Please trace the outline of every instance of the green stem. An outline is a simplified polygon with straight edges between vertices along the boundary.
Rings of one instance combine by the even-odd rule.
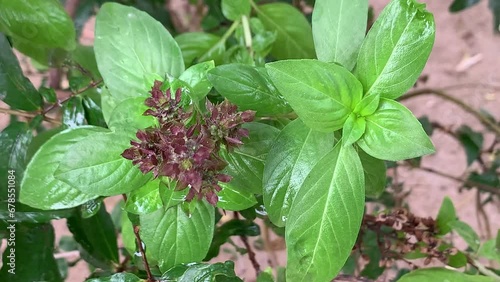
[[[473,108],[462,101],[448,94],[444,91],[439,89],[425,88],[409,92],[405,95],[400,98],[400,101],[424,95],[435,95],[445,100],[447,100],[457,105],[467,112],[471,114],[475,117],[486,127],[492,131],[498,136],[500,136],[500,126],[490,120],[483,115],[478,111]]]
[[[200,62],[207,60],[208,55],[215,51],[221,45],[225,44],[225,43],[227,40],[233,33],[239,25],[240,24],[240,20],[238,20],[234,22],[233,23],[229,28],[224,34],[218,42],[214,45],[205,53],[201,56],[200,57],[198,60]]]
[[[252,38],[250,26],[248,17],[245,15],[243,15],[242,18],[242,25],[243,27],[245,44],[252,58],[254,57],[252,45]]]

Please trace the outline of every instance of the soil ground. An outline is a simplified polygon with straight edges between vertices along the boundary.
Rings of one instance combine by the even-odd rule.
[[[440,1],[426,1],[428,9],[434,14],[437,28],[435,45],[429,60],[423,72],[428,77],[427,81],[418,87],[440,88],[452,85],[472,84],[476,86],[461,87],[447,92],[477,109],[485,109],[498,120],[500,119],[500,92],[487,87],[487,85],[500,86],[500,35],[493,35],[492,16],[485,1],[466,11],[456,14],[450,14],[447,9],[452,0]],[[487,232],[479,228],[475,191],[460,190],[460,183],[432,174],[414,169],[414,170],[398,170],[398,180],[404,183],[405,191],[411,191],[410,195],[405,199],[413,213],[421,217],[436,216],[443,198],[448,195],[455,204],[460,218],[481,232],[482,239],[486,239]],[[465,123],[476,130],[484,131],[483,127],[472,116],[456,106],[439,98],[431,96],[423,96],[403,102],[419,117],[425,115],[431,120],[439,123],[451,129],[455,129]],[[466,160],[464,150],[453,138],[439,131],[435,131],[432,138],[437,150],[436,154],[423,158],[422,165],[434,169],[459,177],[466,171]],[[272,244],[270,248],[275,249],[271,256],[268,252],[257,250],[257,258],[263,269],[269,265],[286,265],[286,254],[282,239],[271,237]],[[230,252],[223,252],[218,261],[235,259],[237,273],[248,281],[254,281],[255,273],[246,256],[237,256]],[[500,205],[498,200],[486,206],[485,211],[489,218],[492,233],[495,234],[500,226]],[[89,273],[87,266],[84,262],[79,262],[75,267],[71,268],[67,281],[74,282],[83,281]],[[64,220],[53,221],[57,235],[57,240],[63,235],[69,234]],[[90,22],[84,32],[82,43],[91,44],[93,37],[93,22]],[[389,1],[385,0],[370,1],[377,15]],[[0,113],[0,128],[4,128],[9,117]],[[41,78],[36,73],[29,76],[35,85],[39,85]],[[111,209],[116,200],[112,199],[107,202],[107,209]],[[493,136],[487,136],[484,144],[489,144]],[[243,247],[242,242],[236,239],[235,243]],[[386,281],[388,277],[381,277],[379,281]],[[260,240],[256,240],[253,245],[259,245]],[[459,240],[459,245],[464,246]]]

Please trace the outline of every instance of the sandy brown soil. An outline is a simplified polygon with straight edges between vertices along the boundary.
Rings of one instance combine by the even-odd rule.
[[[477,6],[459,14],[450,14],[447,9],[452,0],[436,1],[426,0],[429,10],[434,13],[437,27],[436,43],[428,63],[422,74],[428,75],[428,81],[419,87],[439,88],[457,84],[470,83],[478,84],[474,87],[460,88],[448,92],[478,109],[483,107],[498,119],[500,119],[500,92],[489,89],[486,85],[500,86],[500,36],[495,36],[492,31],[492,17],[487,7],[487,0]],[[444,197],[450,195],[457,208],[460,218],[478,230],[477,212],[475,207],[476,191],[465,191],[459,192],[460,184],[448,179],[417,170],[400,170],[398,174],[399,181],[403,181],[406,190],[411,190],[410,196],[406,199],[412,211],[419,216],[435,216]],[[454,129],[465,123],[477,130],[484,131],[483,127],[470,115],[454,105],[432,96],[422,96],[404,102],[417,116],[426,115],[432,120]],[[446,134],[436,131],[432,137],[437,150],[436,154],[424,158],[422,164],[427,167],[442,171],[460,177],[466,169],[465,155],[463,150],[457,142]],[[264,251],[257,251],[257,258],[263,269],[269,265],[286,265],[286,259],[282,241],[278,240],[274,242],[278,250],[271,256]],[[235,259],[237,273],[249,281],[253,281],[254,271],[246,257],[234,257],[230,254],[225,254],[216,260]],[[498,201],[485,207],[494,235],[500,226],[500,206]],[[72,268],[67,281],[73,282],[82,281],[89,273],[86,264],[81,261],[76,267]],[[64,220],[54,221],[58,238],[64,234],[69,234]],[[86,29],[82,43],[91,44],[93,36],[93,24],[91,21]],[[377,14],[390,1],[386,0],[371,1]],[[5,115],[0,115],[0,128],[3,128],[8,119]],[[41,78],[35,75],[30,77],[37,86]],[[486,145],[491,141],[491,136],[487,136]],[[483,229],[480,234],[485,238],[486,233]],[[242,245],[239,240],[235,239],[236,244]],[[379,281],[384,281],[383,276]]]

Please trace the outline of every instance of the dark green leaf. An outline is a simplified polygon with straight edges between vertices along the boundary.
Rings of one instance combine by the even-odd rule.
[[[378,159],[395,161],[413,158],[428,154],[435,153],[434,146],[418,121],[408,109],[396,101],[382,98],[379,107],[375,113],[366,117],[366,131],[357,144],[367,153]]]
[[[244,281],[237,277],[234,271],[234,262],[230,261],[223,262],[225,263],[203,264],[199,263],[175,266],[164,273],[161,279],[165,281],[190,282],[206,282],[211,281],[238,282],[242,282]]]
[[[109,277],[105,277],[90,279],[86,280],[86,282],[142,282],[146,280],[144,280],[139,278],[135,275],[131,273],[116,273]]]
[[[100,106],[91,98],[88,96],[84,96],[83,99],[83,105],[85,113],[85,117],[89,125],[93,125],[102,127],[106,127],[106,123]]]
[[[421,124],[424,130],[428,136],[431,136],[433,134],[434,128],[431,122],[427,116],[423,116],[423,117],[418,118],[418,120]]]
[[[297,192],[299,190],[308,174],[317,162],[320,159],[333,148],[334,140],[334,134],[315,131],[307,127],[300,119],[296,119],[285,127],[276,138],[267,156],[264,168],[263,183],[264,187],[263,200],[266,210],[271,221],[278,226],[284,226],[291,206]]]
[[[386,166],[384,161],[373,157],[369,155],[365,152],[359,148],[358,152],[361,162],[363,166],[365,182],[365,195],[369,197],[375,198],[379,198],[384,191],[385,190],[387,177],[386,176]]]
[[[468,260],[466,255],[462,252],[458,251],[455,255],[450,255],[448,258],[447,265],[448,265],[455,268],[459,268],[464,267],[468,264]]]
[[[132,191],[129,195],[124,209],[128,212],[136,214],[145,214],[153,212],[164,206],[161,199],[159,190],[160,180],[156,179],[157,180],[149,181],[143,186],[138,189]]]
[[[250,1],[248,0],[222,0],[221,3],[222,12],[227,19],[234,21],[239,20],[242,16],[247,15],[249,15],[251,10]]]
[[[16,1],[4,0],[0,0],[0,5],[3,9],[0,9],[0,30],[10,36],[14,37],[15,39],[23,42],[55,48],[59,47],[67,50],[71,50],[75,48],[76,41],[75,36],[75,30],[71,19],[58,0],[22,0]]]
[[[228,166],[224,169],[224,173],[232,176],[232,180],[224,186],[236,191],[242,191],[237,194],[246,194],[247,191],[256,194],[262,194],[262,180],[265,160],[268,152],[275,138],[279,134],[279,130],[269,125],[254,122],[243,125],[249,130],[249,137],[242,140],[244,144],[230,153],[223,151],[221,155],[228,162]]]
[[[184,61],[187,67],[199,62],[203,62],[211,60],[214,60],[216,64],[220,64],[222,61],[223,55],[225,51],[225,42],[218,36],[212,34],[200,32],[189,32],[178,35],[175,39],[181,50]]]
[[[272,268],[270,271],[271,273],[267,272],[261,272],[257,277],[257,278],[256,282],[273,282],[275,281],[273,276],[272,273]]]
[[[452,4],[450,5],[449,10],[451,12],[458,12],[471,7],[478,3],[479,3],[480,0],[454,0]]]
[[[448,226],[454,231],[458,233],[464,240],[469,246],[471,248],[475,251],[477,251],[480,245],[480,241],[479,237],[475,231],[466,223],[462,221],[458,220],[453,220],[455,221],[450,221],[448,222]]]
[[[212,242],[208,253],[204,260],[207,261],[218,256],[219,252],[221,246],[228,241],[231,236],[256,236],[260,235],[260,230],[259,226],[255,223],[251,221],[243,220],[238,220],[234,219],[227,222],[216,228]]]
[[[54,174],[55,178],[77,189],[86,194],[105,196],[117,195],[129,192],[142,186],[150,179],[150,175],[145,175],[130,161],[121,156],[124,150],[129,147],[130,135],[111,132],[103,132],[101,133],[96,133],[78,141],[66,154]]]
[[[494,20],[493,21],[494,32],[499,33],[500,33],[500,0],[489,0],[489,5],[488,5],[493,15]]]
[[[368,12],[368,1],[364,0],[342,0],[338,1],[324,0],[318,0],[315,4],[312,16],[312,22],[314,42],[317,56],[319,60],[327,62],[336,62],[346,67],[347,69],[352,70],[355,64],[358,53],[366,32]]]
[[[13,178],[14,186],[18,186],[15,183],[21,181],[26,165],[26,158],[28,146],[33,138],[32,130],[27,123],[21,122],[13,121],[2,131],[0,133],[0,176],[4,181],[0,185],[0,192],[1,190],[0,200],[6,199],[7,195],[8,185],[7,179]],[[8,188],[12,188],[10,184]]]
[[[89,46],[77,45],[75,50],[71,54],[71,59],[77,64],[76,70],[79,70],[83,75],[90,76],[96,81],[101,78],[98,68],[96,60],[93,46]],[[82,70],[80,68],[80,67],[84,69]]]
[[[165,271],[178,264],[200,261],[206,256],[213,236],[214,228],[214,207],[204,201],[196,202],[196,208],[189,215],[185,213],[180,205],[165,210],[161,209],[153,213],[145,215],[140,215],[140,221],[141,225],[140,234],[146,248],[146,253],[149,259],[150,264],[158,265],[161,271]]]
[[[83,257],[88,262],[97,267],[106,268],[111,268],[112,262],[119,263],[117,240],[115,233],[115,229],[109,213],[108,214],[103,206],[94,216],[87,218],[83,218],[81,213],[76,213],[74,217],[68,218],[67,223],[69,229],[73,234],[75,239],[91,258]]]
[[[212,88],[212,85],[207,77],[208,70],[209,71],[215,67],[214,61],[209,61],[194,65],[189,68],[180,75],[179,79],[186,83],[189,87],[189,95],[193,101],[199,101],[203,99],[209,92]]]
[[[341,128],[354,107],[359,103],[362,97],[362,85],[348,70],[339,65],[312,60],[286,60],[267,64],[266,67],[272,80],[278,89],[305,124],[315,130],[326,132],[332,132]]]
[[[467,165],[470,166],[477,158],[480,155],[483,144],[483,135],[480,133],[473,130],[466,125],[462,125],[456,132],[458,138],[465,150],[467,158]]]
[[[425,10],[425,5],[413,0],[395,0],[386,6],[369,32],[361,47],[357,62],[355,73],[363,85],[365,94],[380,94],[381,97],[395,99],[403,94],[414,85],[424,67],[433,46],[435,35],[435,28],[433,15]]]
[[[82,100],[80,96],[76,96],[71,98],[63,104],[62,109],[62,121],[64,125],[68,128],[75,128],[85,124],[85,111],[82,104]]]
[[[208,77],[218,92],[230,101],[238,106],[240,110],[255,110],[257,115],[264,116],[285,114],[291,112],[292,110],[273,84],[270,79],[265,69],[259,69],[252,66],[240,64],[229,64],[220,66],[209,72]]]
[[[438,230],[438,234],[440,235],[444,235],[450,232],[452,227],[448,225],[449,222],[456,221],[457,219],[455,208],[452,201],[449,197],[445,197],[442,203],[436,219],[436,222]]]
[[[3,52],[0,52],[0,99],[10,106],[13,109],[19,109],[29,111],[38,109],[42,104],[42,99],[40,95],[29,80],[23,74],[22,70],[16,57],[12,51],[9,43],[6,37],[0,33],[0,48]],[[10,1],[0,0],[0,1],[14,3]],[[0,17],[0,24],[1,26],[2,17]]]
[[[262,5],[255,8],[258,17],[266,28],[271,31],[276,31],[277,37],[271,53],[276,59],[315,58],[315,53],[312,33],[310,24],[301,12],[289,4],[281,3],[272,3],[270,4]]]
[[[50,223],[40,224],[20,224],[18,223],[9,225],[9,233],[11,229],[16,239],[7,241],[7,247],[2,256],[3,262],[3,266],[0,272],[0,281],[18,282],[37,281],[41,281],[62,282],[56,261],[53,256],[54,242],[54,229]],[[15,273],[9,272],[10,268]],[[15,257],[12,259],[8,256]]]
[[[73,145],[91,135],[105,131],[105,129],[96,127],[85,126],[74,129],[69,129],[56,134],[40,147],[31,160],[27,167],[24,178],[22,179],[19,197],[20,202],[29,205],[33,207],[47,210],[52,209],[61,209],[75,207],[97,197],[93,195],[84,194],[79,190],[55,178],[54,174],[61,162],[64,161],[65,154],[71,149]]]
[[[100,9],[96,19],[96,31],[94,48],[99,70],[109,91],[116,99],[121,100],[128,98],[148,95],[149,86],[153,83],[147,79],[152,74],[163,76],[167,74],[178,77],[185,68],[178,45],[161,23],[158,22],[142,11],[115,3],[105,3]]]
[[[52,88],[40,87],[39,90],[40,95],[43,97],[46,102],[51,103],[53,104],[57,102],[57,96],[55,90]]]
[[[483,276],[475,275],[469,275],[452,270],[447,269],[443,268],[421,268],[423,269],[418,269],[411,272],[402,276],[397,282],[411,282],[434,281],[442,281],[465,282],[492,282],[496,281],[492,278]]]
[[[353,146],[343,146],[339,143],[314,166],[298,192],[291,208],[286,227],[286,237],[288,262],[287,267],[287,280],[300,281],[329,281],[335,277],[341,269],[351,252],[357,237],[364,211],[364,180],[361,162]]]
[[[362,241],[363,239],[363,251],[364,255],[368,256],[369,261],[367,265],[363,269],[361,273],[362,276],[368,278],[376,280],[385,270],[385,266],[381,266],[380,262],[382,258],[381,250],[379,246],[380,243],[378,239],[379,235],[373,231],[369,230],[363,235]]]

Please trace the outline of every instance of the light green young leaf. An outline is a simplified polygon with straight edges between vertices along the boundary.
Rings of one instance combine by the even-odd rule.
[[[185,213],[180,205],[170,208],[166,210],[162,209],[150,214],[140,216],[140,221],[141,225],[140,234],[147,250],[146,254],[153,265],[157,264],[162,272],[164,272],[173,266],[179,264],[200,261],[205,257],[209,249],[214,230],[214,207],[204,201],[196,202],[196,208],[189,215]]]
[[[264,188],[263,201],[270,220],[276,225],[280,227],[285,226],[289,211],[296,194],[302,185],[307,175],[318,161],[320,159],[333,148],[334,142],[334,133],[325,133],[313,130],[307,127],[299,118],[290,123],[283,129],[275,140],[267,156],[264,168],[263,182]]]
[[[469,246],[471,248],[475,251],[477,251],[480,245],[480,239],[478,235],[471,226],[464,222],[459,220],[453,220],[455,221],[450,221],[449,220],[448,225],[451,229],[459,234]]]
[[[376,94],[372,94],[372,95],[365,96],[355,107],[353,112],[360,115],[361,116],[368,116],[374,113],[377,109],[380,103],[380,95]]]
[[[220,94],[230,101],[238,106],[239,110],[255,110],[257,115],[264,116],[269,116],[284,114],[291,112],[292,110],[288,104],[283,98],[271,81],[265,69],[242,64],[228,64],[217,67],[208,73],[208,78]]]
[[[130,135],[117,132],[104,132],[91,135],[79,141],[70,148],[54,173],[55,178],[87,194],[99,196],[111,196],[129,192],[142,186],[150,179],[151,175],[145,175],[129,160],[121,156],[124,150],[128,148],[131,137]]]
[[[250,0],[222,0],[221,3],[221,7],[223,15],[228,19],[232,21],[235,21],[241,18],[241,16],[245,15],[249,15],[251,10]]]
[[[143,97],[138,97],[134,98],[129,98],[122,101],[116,106],[109,116],[107,123],[109,128],[114,131],[124,131],[131,132],[133,135],[138,130],[146,128],[155,125],[155,118],[151,116],[144,116],[143,113],[149,108],[144,104],[145,98]],[[102,99],[113,99],[113,97],[106,96]],[[108,108],[105,109],[108,111]],[[104,114],[104,107],[103,112]]]
[[[365,117],[359,116],[361,117],[356,117],[355,113],[351,113],[347,119],[343,127],[342,142],[344,146],[349,146],[359,140],[364,133],[366,128],[366,122]]]
[[[339,65],[312,60],[287,60],[266,64],[266,68],[274,84],[306,125],[313,129],[324,132],[332,132],[341,128],[353,109],[360,101],[362,97],[362,85],[348,70]]]
[[[315,49],[318,59],[325,62],[336,62],[346,67],[347,69],[352,70],[355,64],[358,53],[366,32],[368,12],[368,0],[339,0],[335,1],[327,0],[316,0],[312,16],[312,25]]]
[[[86,126],[73,129],[69,129],[56,134],[40,147],[31,160],[26,169],[25,175],[21,183],[21,187],[19,197],[19,201],[33,207],[45,210],[71,208],[82,204],[97,197],[97,195],[90,194],[86,194],[62,181],[54,177],[55,172],[64,158],[66,154],[75,144],[89,136],[107,131],[105,128]]]
[[[74,49],[76,45],[75,30],[71,19],[58,0],[18,0],[14,1],[8,0],[0,0],[0,31],[15,38],[19,42],[41,45],[42,47],[61,48],[68,50]]]
[[[360,159],[363,166],[365,182],[365,195],[374,198],[378,198],[383,192],[385,190],[387,177],[386,174],[386,166],[384,161],[373,157],[364,152],[363,150],[359,149],[358,151],[358,155]]]
[[[160,184],[160,180],[156,179],[155,180],[149,181],[143,186],[137,189],[132,191],[128,196],[125,207],[125,211],[136,214],[146,214],[151,213],[163,207],[162,199],[161,199],[159,190]]]
[[[366,117],[366,131],[357,144],[367,153],[378,159],[396,161],[418,157],[435,152],[434,146],[418,121],[408,109],[398,102],[391,100],[382,98],[379,107],[375,113]]]
[[[444,235],[450,232],[452,227],[448,225],[449,222],[458,220],[457,219],[457,215],[456,214],[455,208],[452,201],[449,197],[445,197],[442,203],[437,216],[436,221],[437,226],[439,235]]]
[[[287,270],[287,280],[294,281],[330,281],[338,274],[351,252],[358,234],[364,210],[364,181],[362,164],[353,146],[343,146],[339,143],[314,166],[301,187],[292,205],[286,228],[287,255],[288,259]]]
[[[225,210],[234,211],[239,211],[247,209],[257,204],[256,196],[250,191],[244,190],[230,185],[226,185],[226,183],[218,183],[223,189],[217,193],[219,200],[217,203],[217,207]]]
[[[314,58],[315,54],[311,26],[303,14],[291,5],[284,3],[272,3],[254,7],[258,17],[262,22],[266,29],[277,32],[277,37],[270,54],[280,60],[287,59]]]
[[[209,92],[212,88],[212,84],[210,82],[207,77],[207,73],[215,67],[214,61],[213,60],[194,65],[190,67],[180,75],[179,79],[186,83],[189,87],[189,95],[193,101],[199,101],[203,99]]]
[[[217,65],[222,63],[223,55],[226,49],[225,46],[225,42],[218,36],[209,33],[197,32],[188,32],[176,36],[175,39],[181,49],[183,58],[186,66],[189,66],[196,63],[214,60]]]
[[[100,9],[96,19],[96,35],[94,48],[99,70],[112,96],[120,100],[133,97],[147,97],[150,85],[146,78],[152,74],[163,76],[168,74],[177,78],[184,69],[184,65],[179,47],[175,41],[163,25],[155,20],[146,13],[133,8],[114,3],[105,3]]]
[[[435,33],[435,27],[433,15],[425,10],[425,4],[419,3],[415,0],[394,0],[384,9],[371,29],[361,47],[358,58],[355,73],[363,85],[366,94],[379,94],[385,98],[395,99],[403,94],[414,85],[426,63],[434,43]]]
[[[397,282],[411,282],[434,281],[442,281],[465,282],[494,282],[495,280],[490,277],[481,276],[477,275],[470,275],[455,271],[443,268],[425,268],[421,269],[418,269],[411,272],[402,276]]]

